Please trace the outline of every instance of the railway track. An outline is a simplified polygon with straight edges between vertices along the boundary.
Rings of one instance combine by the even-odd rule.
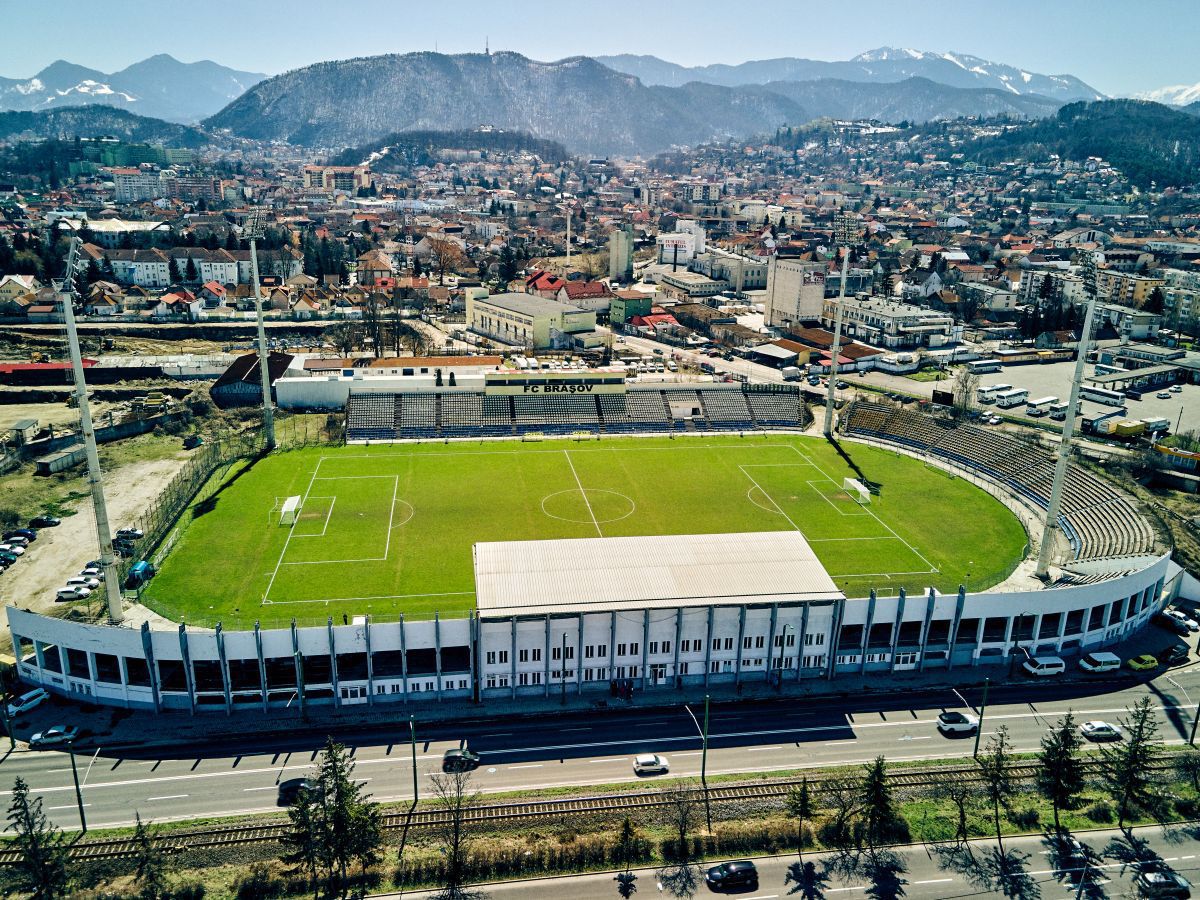
[[[487,823],[650,809],[671,803],[662,790],[653,790],[540,801],[481,805],[470,808],[465,817],[468,822]],[[155,837],[156,847],[169,854],[210,850],[228,847],[278,842],[287,829],[287,822],[271,822],[257,825],[242,824],[173,832]],[[975,766],[956,766],[892,772],[888,779],[893,788],[915,788],[932,787],[948,779],[978,784],[983,780]],[[713,787],[708,792],[709,802],[715,804],[768,799],[783,797],[802,780],[790,779]],[[127,858],[136,855],[137,847],[131,838],[81,839],[71,847],[72,860],[79,861]],[[427,809],[408,814],[391,812],[382,817],[383,829],[428,828],[447,823],[450,817],[440,811]],[[1037,772],[1037,764],[1023,762],[1009,766],[1010,776],[1018,780],[1031,780]],[[821,785],[844,776],[815,773],[808,781],[810,787],[819,791]],[[11,849],[0,849],[0,866],[12,865],[19,861],[19,852]],[[1097,759],[1084,762],[1086,774],[1095,776],[1101,764]],[[1162,771],[1172,768],[1172,762],[1160,761],[1155,768]],[[703,794],[698,787],[694,793],[699,797]]]

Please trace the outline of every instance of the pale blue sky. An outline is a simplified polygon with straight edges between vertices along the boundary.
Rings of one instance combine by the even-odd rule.
[[[207,58],[229,66],[273,74],[321,60],[428,49],[457,52],[481,50],[487,37],[493,49],[514,50],[544,61],[580,54],[643,53],[690,65],[784,56],[839,60],[882,45],[968,53],[1047,74],[1072,73],[1107,94],[1124,94],[1172,84],[1200,82],[1200,57],[1194,52],[1200,38],[1200,0],[965,0],[814,2],[807,0],[721,0],[593,0],[587,3],[540,0],[349,0],[272,0],[0,0],[0,32],[7,36],[0,76],[27,77],[58,58],[110,72],[161,51],[187,62]]]

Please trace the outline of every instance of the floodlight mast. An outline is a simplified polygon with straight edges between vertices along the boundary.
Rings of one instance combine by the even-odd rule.
[[[73,281],[79,258],[80,238],[71,236],[66,266],[59,294],[68,341],[74,382],[74,394],[79,414],[85,452],[107,602],[109,620],[113,624],[120,624],[124,619],[122,607],[122,590],[114,552],[95,435],[87,393],[87,388],[73,307],[74,301]]]
[[[1053,553],[1055,532],[1060,528],[1058,520],[1066,473],[1069,460],[1082,380],[1089,346],[1091,339],[1097,295],[1095,255],[1089,251],[1084,258],[1081,275],[1088,303],[1077,349],[1077,357],[1069,395],[1068,406],[1058,447],[1056,463],[1050,498],[1048,503],[1035,574],[1039,578],[1044,580],[1049,577],[1049,565]]]
[[[273,410],[269,369],[269,358],[265,330],[257,256],[257,239],[263,235],[262,210],[254,209],[246,221],[245,230],[250,246],[250,259],[253,295],[257,329],[257,344],[263,400],[263,428],[266,451],[273,450],[276,446]]]
[[[834,338],[831,350],[831,362],[828,380],[823,432],[826,438],[832,438],[834,403],[840,351],[844,301],[848,276],[848,263],[851,243],[857,232],[854,219],[849,215],[839,212],[834,219],[832,237],[835,248],[840,245],[843,249],[843,255],[839,293],[835,309],[835,323]]]

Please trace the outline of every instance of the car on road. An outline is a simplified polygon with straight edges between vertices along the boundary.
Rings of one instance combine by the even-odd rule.
[[[756,889],[759,882],[759,877],[755,864],[749,860],[736,860],[719,864],[708,869],[706,873],[706,881],[711,890],[722,891],[743,888]]]
[[[1163,610],[1162,615],[1169,617],[1183,624],[1187,627],[1189,632],[1200,632],[1200,624],[1193,619],[1181,610],[1173,607],[1169,607]]]
[[[1122,739],[1122,733],[1118,727],[1101,720],[1086,721],[1080,725],[1080,730],[1084,737],[1093,741],[1107,741],[1118,740]]]
[[[62,725],[56,725],[41,732],[35,733],[28,742],[31,747],[47,747],[60,745],[73,742],[78,734],[79,730],[76,726]]]
[[[1168,630],[1179,636],[1187,637],[1191,632],[1187,624],[1174,617],[1168,616],[1165,612],[1155,615],[1152,620],[1155,624]]]
[[[58,589],[56,593],[56,602],[67,602],[84,599],[90,596],[91,590],[82,586],[71,586]]]
[[[1158,667],[1159,663],[1156,657],[1148,654],[1144,654],[1139,656],[1129,659],[1126,664],[1129,669],[1136,671],[1147,671],[1152,670]]]
[[[1185,664],[1189,661],[1189,651],[1187,647],[1182,645],[1174,645],[1165,648],[1157,654],[1157,658],[1160,664],[1167,667]]]
[[[1156,397],[1158,399],[1170,399],[1172,394],[1168,391],[1157,392]]]
[[[1139,896],[1149,898],[1191,898],[1190,883],[1186,879],[1174,872],[1161,867],[1140,871],[1135,879],[1135,883]]]
[[[472,771],[480,765],[481,759],[480,755],[466,748],[453,748],[444,752],[442,763],[442,771],[447,773]]]
[[[669,763],[666,757],[658,754],[642,754],[635,756],[633,762],[633,770],[637,775],[660,774],[665,774],[669,772]]]
[[[315,779],[308,777],[287,779],[279,784],[277,802],[278,806],[289,806],[293,804],[302,792],[317,792],[320,783]]]
[[[848,388],[849,384],[844,380],[840,380],[836,382],[836,388],[840,390],[844,390]]]
[[[979,721],[976,716],[956,711],[944,711],[938,715],[937,726],[938,730],[944,734],[972,734],[977,730]]]
[[[41,688],[36,688],[13,699],[7,706],[7,714],[11,717],[30,711],[49,698],[48,692]]]
[[[1117,655],[1106,652],[1093,652],[1085,655],[1079,661],[1079,666],[1086,671],[1097,673],[1118,670],[1121,666],[1121,659]]]
[[[1183,389],[1181,385],[1175,384],[1170,387],[1170,393],[1181,393]]]
[[[34,517],[29,523],[30,529],[56,527],[61,524],[61,520],[57,517],[46,515]]]

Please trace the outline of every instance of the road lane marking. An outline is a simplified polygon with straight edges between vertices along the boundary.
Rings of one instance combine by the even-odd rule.
[[[949,883],[955,880],[952,878],[944,878],[940,879],[934,879],[918,881],[913,882],[914,885],[926,885],[944,883]]]
[[[278,785],[268,785],[270,786],[242,788],[244,792],[269,791],[278,789]]]
[[[73,810],[78,808],[78,804],[70,804],[68,805],[46,807],[47,811],[66,810]],[[85,808],[91,806],[90,802],[82,804]]]
[[[513,765],[508,768],[512,769],[517,769],[538,768],[543,767],[544,764],[524,764],[520,765]]]
[[[181,794],[177,795],[173,795],[154,797],[148,797],[147,802],[172,800],[181,799],[185,799],[190,796],[187,794]]]

